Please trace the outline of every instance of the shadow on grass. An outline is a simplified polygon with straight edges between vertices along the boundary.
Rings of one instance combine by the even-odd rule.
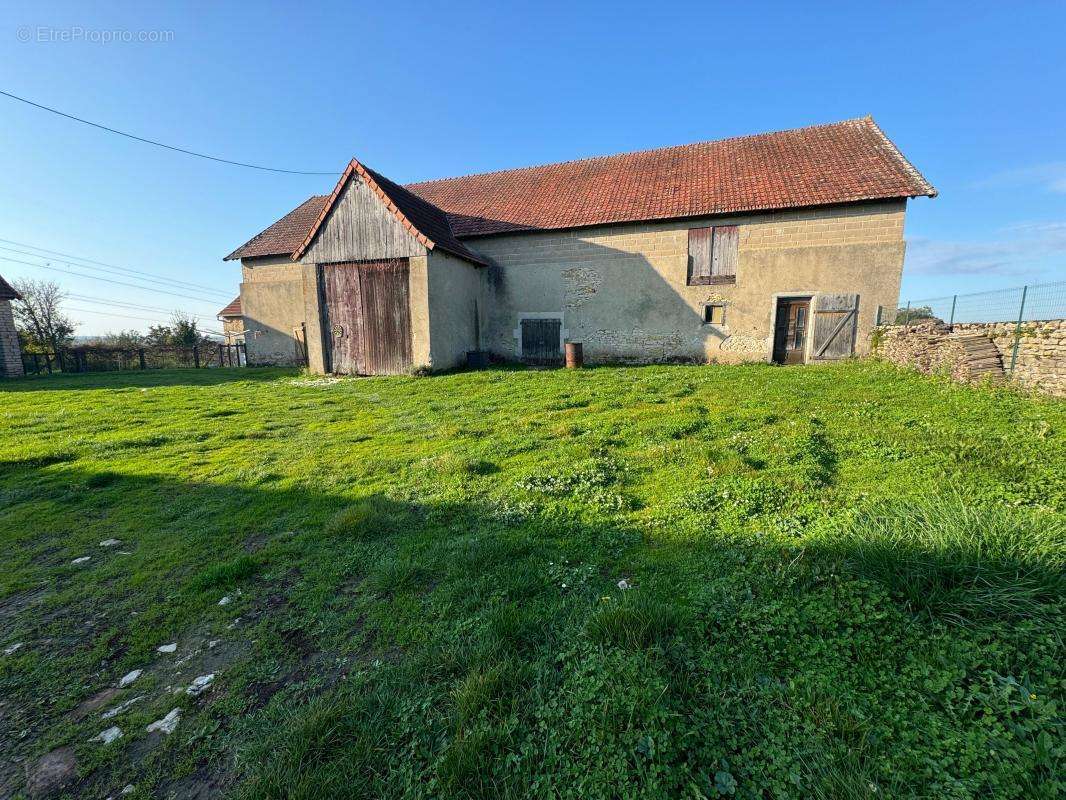
[[[608,516],[599,522],[537,511],[516,515],[487,503],[403,501],[344,489],[293,487],[268,480],[255,486],[201,484],[78,470],[75,464],[57,463],[0,474],[0,490],[22,489],[17,505],[50,508],[55,535],[8,523],[5,539],[15,569],[68,569],[66,552],[42,566],[37,559],[69,544],[70,533],[87,514],[104,514],[133,553],[121,568],[99,556],[75,574],[89,592],[147,590],[149,601],[135,623],[176,641],[216,604],[219,591],[271,592],[274,600],[261,621],[281,641],[294,628],[321,638],[358,634],[371,638],[349,680],[316,693],[265,696],[256,677],[228,676],[227,731],[236,749],[238,797],[314,799],[397,794],[397,786],[420,786],[434,796],[523,796],[534,778],[548,795],[584,781],[586,795],[679,794],[695,784],[709,797],[715,782],[746,786],[793,785],[814,795],[855,796],[893,789],[875,765],[889,762],[904,780],[909,768],[889,738],[858,759],[855,748],[881,710],[862,706],[865,688],[848,692],[849,672],[882,658],[896,666],[875,637],[886,623],[850,619],[846,608],[819,628],[798,627],[781,637],[838,636],[852,625],[870,628],[845,672],[828,672],[835,659],[802,661],[780,649],[721,665],[708,686],[702,653],[724,641],[714,660],[730,659],[747,637],[775,628],[773,616],[735,625],[756,600],[715,600],[713,621],[691,606],[694,562],[719,557],[703,542],[658,546],[651,561],[641,561],[643,534]],[[858,527],[837,539],[809,547],[808,578],[775,594],[772,576],[761,589],[770,605],[798,606],[838,567],[879,581],[906,605],[957,620],[1010,612],[1024,578],[1025,614],[1040,614],[1062,600],[1061,526],[1045,534],[1047,547],[1023,548],[1030,521],[995,519],[945,506],[942,514],[902,510],[891,535]],[[746,545],[747,583],[796,559],[777,544]],[[106,765],[83,778],[77,792],[87,794],[130,779]],[[65,668],[62,680],[91,685],[102,664]],[[789,693],[775,673],[794,683],[835,684],[834,692]],[[553,755],[549,766],[529,756],[527,730]],[[24,757],[31,742],[0,744],[0,760]],[[614,581],[636,567],[646,578],[622,593]],[[118,643],[136,637],[129,618],[112,620]],[[810,732],[809,719],[838,719],[831,729]],[[186,764],[190,753],[176,746],[167,757]],[[1023,765],[1034,788],[1044,772]],[[299,588],[278,581],[283,574],[299,575]],[[252,554],[245,551],[252,536],[263,539]],[[111,599],[98,593],[90,602],[100,608]],[[400,653],[392,661],[379,656],[388,647]],[[920,719],[915,706],[902,716]]]
[[[182,386],[210,386],[236,382],[257,382],[274,380],[280,376],[301,374],[299,369],[282,367],[246,367],[242,368],[160,369],[86,373],[61,373],[0,380],[0,393],[90,389],[96,390]]]

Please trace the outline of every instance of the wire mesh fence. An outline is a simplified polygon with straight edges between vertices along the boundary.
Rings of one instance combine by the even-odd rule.
[[[132,370],[247,366],[247,356],[244,343],[226,344],[220,343],[188,348],[173,347],[122,348],[85,346],[61,349],[57,351],[23,353],[23,364],[26,374],[41,374],[59,372],[100,372]]]
[[[915,325],[924,322],[937,322],[949,325],[968,323],[1010,322],[1019,323],[1061,319],[1066,318],[1066,280],[989,291],[910,300],[896,308],[879,306],[877,320],[878,325]]]

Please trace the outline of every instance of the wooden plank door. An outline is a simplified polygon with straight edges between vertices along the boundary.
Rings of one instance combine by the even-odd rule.
[[[409,303],[409,267],[407,259],[392,259],[380,261],[331,264],[320,266],[320,282],[322,297],[324,336],[329,352],[328,370],[338,374],[385,375],[407,373],[412,363],[411,330]]]
[[[777,302],[774,337],[773,361],[780,364],[799,364],[805,362],[805,354],[810,305],[810,298],[780,298]]]
[[[859,294],[820,294],[815,297],[811,347],[811,360],[836,360],[849,357],[854,353],[856,340]]]
[[[404,374],[410,370],[412,363],[411,330],[409,306],[409,267],[407,259],[394,259],[386,261],[359,264],[360,291],[363,325],[363,373],[374,375]]]
[[[327,264],[319,268],[324,340],[328,353],[327,370],[339,374],[366,374],[363,354],[362,311],[359,264]]]
[[[560,345],[561,331],[561,320],[554,318],[531,318],[522,320],[520,324],[521,336],[522,360],[527,363],[542,365],[554,365],[562,362],[562,353]]]

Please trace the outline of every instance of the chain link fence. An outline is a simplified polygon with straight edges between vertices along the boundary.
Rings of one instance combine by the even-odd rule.
[[[897,308],[878,307],[877,325],[911,325],[923,322],[938,322],[948,325],[967,323],[1013,322],[1020,324],[1025,322],[1066,319],[1066,280],[1012,288],[913,300],[908,301]]]

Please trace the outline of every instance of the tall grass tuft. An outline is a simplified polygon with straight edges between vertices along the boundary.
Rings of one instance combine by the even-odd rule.
[[[1026,509],[974,505],[957,495],[882,504],[858,516],[848,528],[834,536],[829,545],[861,574],[880,582],[912,609],[958,622],[994,617],[1013,619],[1030,616],[1053,616],[1066,588],[1066,524],[1060,516]]]
[[[372,496],[340,510],[327,521],[324,527],[325,532],[332,536],[342,536],[366,539],[374,537],[386,532],[390,516],[383,501],[378,496]]]
[[[675,633],[680,623],[680,613],[677,606],[637,593],[624,595],[621,601],[608,601],[595,611],[589,621],[587,631],[591,638],[603,644],[611,644],[632,650],[641,650],[663,643]]]

